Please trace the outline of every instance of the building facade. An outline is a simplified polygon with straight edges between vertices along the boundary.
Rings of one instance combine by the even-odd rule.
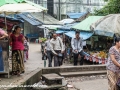
[[[99,9],[103,7],[107,2],[104,2],[104,0],[29,0],[37,4],[39,4],[47,8],[48,8],[48,14],[49,14],[57,18],[57,19],[61,18],[59,19],[63,19],[67,17],[67,15],[65,14],[70,13],[74,13],[85,12],[89,11],[89,12],[93,13],[95,9]]]

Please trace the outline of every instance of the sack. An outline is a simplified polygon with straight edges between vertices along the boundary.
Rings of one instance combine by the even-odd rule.
[[[43,54],[42,59],[43,60],[47,60],[47,55]]]
[[[117,85],[120,89],[120,78],[119,78],[116,84],[117,84]]]

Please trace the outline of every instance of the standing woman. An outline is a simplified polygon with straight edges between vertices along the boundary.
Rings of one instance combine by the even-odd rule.
[[[115,41],[115,45],[110,48],[109,53],[108,60],[106,66],[107,64],[107,74],[108,78],[109,88],[108,90],[118,90],[117,87],[116,82],[117,84],[117,81],[120,76],[120,38],[116,38]]]
[[[10,44],[12,41],[12,74],[14,75],[18,75],[19,77],[21,73],[24,73],[24,52],[23,54],[24,46],[24,39],[25,39],[23,35],[21,33],[21,27],[17,26],[14,28],[14,30],[10,37]]]

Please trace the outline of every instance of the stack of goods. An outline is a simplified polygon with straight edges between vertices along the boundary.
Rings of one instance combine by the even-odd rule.
[[[86,59],[91,61],[94,62],[101,64],[105,64],[107,59],[107,53],[103,51],[99,51],[101,52],[94,52],[96,53],[92,52],[89,54],[86,53],[85,58]]]

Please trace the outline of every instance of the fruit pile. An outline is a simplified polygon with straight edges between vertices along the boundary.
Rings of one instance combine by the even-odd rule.
[[[97,53],[91,52],[90,55],[101,58],[107,58],[107,53],[103,51],[99,51],[101,52],[95,52]]]

